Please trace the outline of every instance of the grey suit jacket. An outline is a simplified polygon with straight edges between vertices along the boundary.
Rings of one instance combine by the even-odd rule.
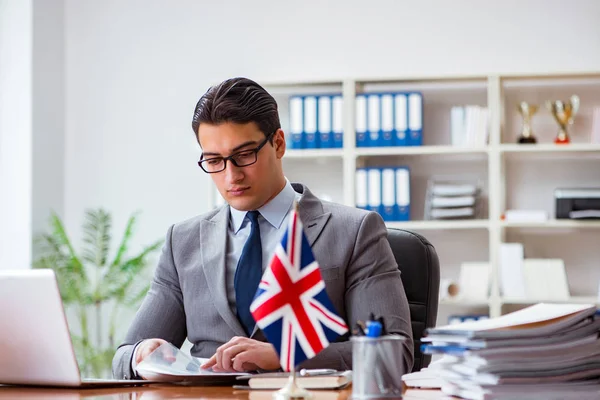
[[[113,360],[113,376],[128,379],[134,377],[131,367],[132,350],[139,341],[148,338],[162,338],[180,348],[187,336],[192,345],[191,354],[197,357],[210,357],[222,345],[235,336],[245,336],[244,329],[229,306],[226,293],[225,260],[229,207],[225,206],[170,227],[166,236],[166,241],[149,291],[136,315],[123,343],[119,346]],[[383,316],[389,333],[405,336],[404,353],[405,370],[410,372],[413,362],[413,342],[408,303],[398,268],[386,237],[387,233],[385,225],[379,214],[319,200],[304,185],[293,184],[294,190],[302,195],[299,201],[299,214],[303,222],[306,235],[321,269],[327,293],[339,314],[352,328],[357,320],[367,321],[371,312]],[[306,368],[332,368],[343,370],[352,368],[352,351],[350,341],[333,343],[316,356],[301,365]],[[255,330],[251,337],[265,341],[261,331]]]

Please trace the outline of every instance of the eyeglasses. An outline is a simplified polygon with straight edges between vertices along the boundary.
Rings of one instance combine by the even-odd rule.
[[[198,161],[198,165],[207,173],[216,173],[225,170],[228,159],[237,167],[245,167],[253,164],[257,162],[257,156],[262,147],[268,142],[275,132],[274,132],[269,135],[254,149],[244,150],[233,154],[227,157],[212,157]]]

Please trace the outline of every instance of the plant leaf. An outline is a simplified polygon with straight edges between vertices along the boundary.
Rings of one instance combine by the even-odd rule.
[[[139,276],[149,265],[147,259],[149,255],[161,247],[164,241],[161,239],[150,245],[145,247],[139,254],[125,261],[120,265],[111,267],[101,284],[99,291],[101,294],[101,298],[115,298],[119,301],[122,301],[129,287],[134,280],[140,278]]]
[[[128,245],[132,235],[136,223],[138,212],[132,214],[129,219],[127,223],[126,228],[121,241],[117,252],[111,266],[118,266],[121,262],[122,257],[124,256],[128,249]]]
[[[102,209],[96,210],[86,210],[83,228],[84,233],[83,237],[83,241],[86,245],[83,251],[83,259],[92,265],[99,267],[105,266],[108,255],[110,242],[110,231],[112,222],[109,214]]]

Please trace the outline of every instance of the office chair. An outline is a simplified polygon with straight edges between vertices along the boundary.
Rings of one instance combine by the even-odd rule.
[[[414,342],[414,360],[413,371],[418,371],[422,368],[428,366],[431,361],[431,355],[423,355],[420,349],[422,337],[426,328],[435,326],[437,317],[438,307],[440,276],[439,260],[434,247],[429,241],[419,234],[399,229],[388,228],[388,240],[401,273],[404,287],[409,304]]]

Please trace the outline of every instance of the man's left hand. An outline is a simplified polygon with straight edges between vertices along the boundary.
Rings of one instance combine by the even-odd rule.
[[[241,372],[254,371],[259,369],[266,370],[277,370],[280,366],[279,357],[275,349],[271,344],[244,337],[233,337],[230,341],[218,348],[216,352],[201,368],[212,368],[214,372]]]

